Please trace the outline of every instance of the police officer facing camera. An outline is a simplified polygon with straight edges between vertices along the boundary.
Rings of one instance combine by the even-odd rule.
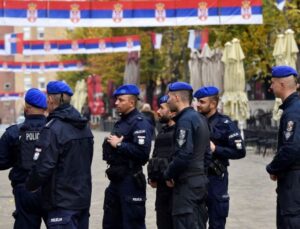
[[[280,107],[283,111],[280,121],[278,136],[277,152],[270,164],[267,165],[266,169],[270,176],[271,180],[277,181],[277,229],[295,228],[299,228],[300,222],[300,140],[300,99],[297,91],[297,71],[291,67],[287,66],[278,66],[272,68],[271,88],[276,97],[280,98],[283,102]]]
[[[150,124],[136,108],[139,93],[139,90],[136,85],[129,84],[125,84],[116,89],[113,95],[116,97],[116,110],[119,114],[120,118],[114,126],[111,134],[103,141],[103,159],[107,161],[109,167],[106,171],[106,175],[110,181],[109,185],[105,191],[103,225],[103,229],[114,229],[118,228],[129,229],[145,229],[145,221],[146,181],[145,177],[142,171],[142,167],[148,160],[151,148],[151,143],[153,128]]]
[[[14,229],[39,229],[41,225],[41,220],[44,215],[42,210],[41,201],[41,194],[40,190],[34,193],[28,192],[25,188],[25,181],[30,171],[34,164],[33,155],[35,143],[39,138],[40,132],[42,128],[46,123],[45,111],[47,107],[46,95],[38,89],[33,88],[28,90],[25,96],[25,108],[24,106],[25,119],[24,123],[13,125],[7,129],[0,139],[0,169],[3,170],[12,168],[9,174],[9,178],[11,181],[15,202],[16,211],[14,213],[15,220]]]
[[[61,81],[52,81],[47,84],[48,106],[49,115],[47,118],[48,122],[42,130],[39,139],[35,145],[34,156],[36,163],[26,182],[26,188],[33,192],[42,187],[42,202],[43,206],[47,211],[47,220],[46,225],[48,229],[56,228],[87,229],[89,225],[89,211],[91,199],[92,184],[91,175],[91,166],[93,154],[93,136],[88,124],[88,120],[82,117],[78,111],[70,104],[71,97],[73,93],[69,85]]]
[[[164,173],[164,177],[168,187],[173,187],[172,215],[174,228],[179,229],[199,229],[206,228],[205,224],[207,216],[205,201],[206,197],[206,190],[207,178],[204,169],[204,155],[209,143],[209,129],[205,118],[191,107],[192,95],[193,90],[191,86],[184,82],[175,82],[168,85],[168,94],[169,98],[167,102],[171,111],[176,113],[174,119],[175,123],[174,151],[172,159]]]
[[[209,229],[224,229],[229,210],[228,179],[228,173],[227,168],[229,165],[229,159],[239,159],[245,157],[246,153],[244,143],[239,130],[235,123],[227,116],[219,113],[217,110],[219,99],[219,92],[218,88],[210,86],[212,87],[203,87],[199,89],[194,93],[194,97],[198,99],[197,108],[199,112],[207,117],[210,129],[210,149],[207,153],[211,154],[211,160],[208,161],[208,176],[209,180],[208,189],[208,196],[207,203],[209,219]]]
[[[168,97],[166,94],[159,99],[159,108],[157,111],[159,122],[164,125],[161,130],[158,134],[155,140],[154,150],[151,159],[150,159],[147,167],[148,171],[148,182],[153,188],[157,188],[156,193],[156,200],[155,205],[157,229],[172,229],[172,188],[167,187],[164,179],[163,178],[163,173],[167,166],[174,150],[174,127],[175,122],[171,119],[175,116],[174,112],[171,112],[167,103]]]

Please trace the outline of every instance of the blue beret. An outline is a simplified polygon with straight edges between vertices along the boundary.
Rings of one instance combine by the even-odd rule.
[[[296,77],[298,76],[298,75],[297,71],[293,68],[289,66],[276,66],[272,68],[272,77],[277,78],[282,78],[287,77],[292,75]]]
[[[193,91],[193,89],[191,85],[185,82],[176,82],[169,84],[168,89],[169,91],[173,91],[188,90]]]
[[[169,96],[167,95],[163,95],[165,96],[160,97],[159,101],[159,105],[164,103],[168,103],[167,102],[169,98]]]
[[[25,102],[35,107],[45,109],[47,108],[47,99],[45,94],[38,89],[34,88],[27,90],[25,97]]]
[[[121,95],[134,95],[138,96],[140,93],[140,92],[137,86],[132,84],[125,84],[121,86],[114,91],[113,96],[116,96],[114,97]]]
[[[211,86],[207,86],[209,87],[202,87],[197,90],[194,94],[194,97],[198,99],[211,96],[218,95],[219,93],[219,89],[217,87]]]
[[[64,93],[70,96],[74,95],[73,94],[73,92],[69,85],[62,81],[52,81],[47,84],[47,93],[50,94],[60,94]]]

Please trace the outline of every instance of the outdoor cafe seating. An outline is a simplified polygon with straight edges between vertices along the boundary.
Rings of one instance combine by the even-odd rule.
[[[278,127],[272,125],[271,119],[272,119],[272,112],[264,112],[263,110],[259,110],[247,120],[247,128],[243,130],[245,143],[249,147],[253,147],[255,153],[263,156],[270,155],[274,154],[276,152],[277,142],[277,137]]]

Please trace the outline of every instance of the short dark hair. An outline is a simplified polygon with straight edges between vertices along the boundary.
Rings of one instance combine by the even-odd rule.
[[[189,90],[179,90],[181,91],[176,91],[176,93],[178,93],[181,98],[183,102],[188,102],[190,104],[192,103],[193,97],[193,91]]]

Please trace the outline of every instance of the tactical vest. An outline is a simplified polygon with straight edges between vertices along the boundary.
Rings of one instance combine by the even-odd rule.
[[[150,179],[154,180],[158,180],[162,178],[163,177],[163,173],[167,167],[169,163],[171,157],[174,152],[174,127],[167,127],[167,129],[165,129],[157,135],[157,139],[156,137],[155,142],[153,157],[150,159],[147,167],[148,171],[148,175]]]
[[[42,127],[31,127],[24,125],[23,124],[20,128],[19,137],[19,147],[20,151],[17,162],[18,166],[26,170],[31,170],[31,169],[34,164],[34,160],[33,160],[35,144],[39,137]]]

